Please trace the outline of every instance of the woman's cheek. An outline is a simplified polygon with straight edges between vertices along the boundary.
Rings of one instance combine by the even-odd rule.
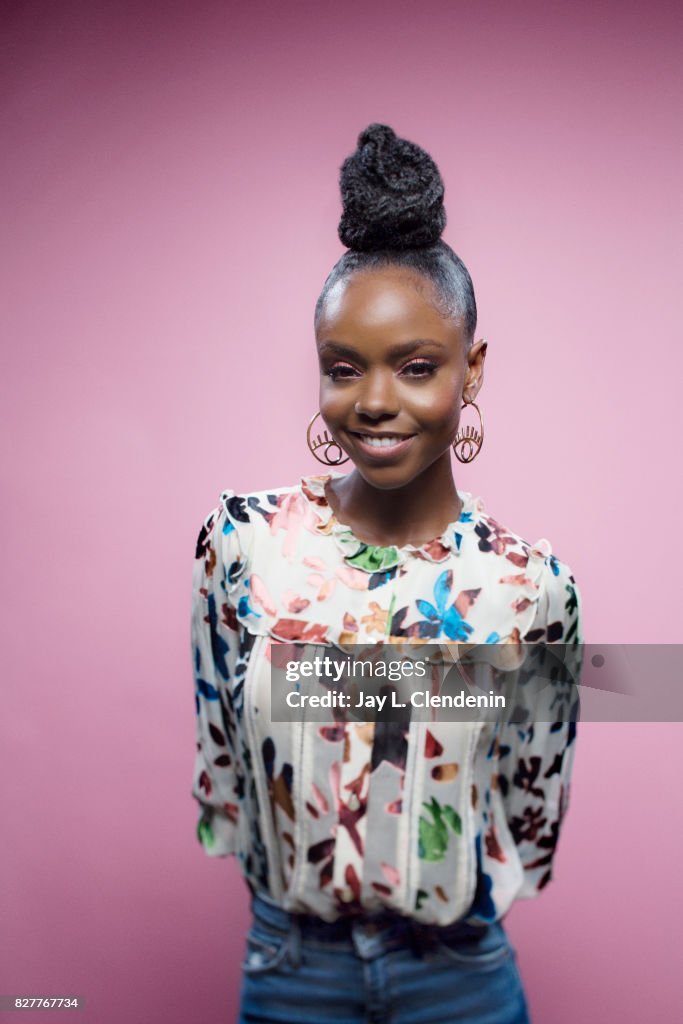
[[[333,428],[336,424],[340,424],[347,418],[349,407],[353,405],[348,394],[345,395],[339,392],[331,393],[329,388],[323,384],[320,389],[319,402],[319,408],[323,419]]]
[[[441,386],[437,388],[426,388],[422,390],[419,396],[413,395],[411,405],[406,404],[407,409],[412,408],[414,418],[420,422],[424,428],[435,430],[451,429],[455,431],[459,418],[459,406],[457,400],[458,389],[456,383],[447,387]]]

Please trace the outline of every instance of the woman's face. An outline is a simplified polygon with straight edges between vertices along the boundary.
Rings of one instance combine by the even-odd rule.
[[[321,371],[320,411],[334,440],[344,448],[367,483],[386,490],[407,485],[449,450],[457,432],[464,386],[469,400],[473,400],[481,385],[486,342],[480,341],[467,353],[461,325],[441,316],[434,305],[432,282],[418,274],[399,267],[357,272],[335,286],[329,293],[315,334]]]

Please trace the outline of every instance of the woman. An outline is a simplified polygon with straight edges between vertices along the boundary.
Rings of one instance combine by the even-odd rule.
[[[380,725],[337,712],[324,723],[276,719],[269,710],[271,670],[280,644],[311,645],[324,652],[380,642],[501,645],[514,654],[523,644],[580,643],[579,593],[569,567],[554,556],[546,539],[533,546],[492,518],[479,498],[456,488],[450,454],[469,462],[483,445],[483,424],[460,426],[461,406],[473,405],[482,385],[486,341],[474,341],[477,315],[472,283],[464,264],[440,238],[445,222],[442,179],[428,153],[375,123],[359,136],[357,151],[342,164],[340,238],[348,248],[326,280],[314,314],[321,377],[320,407],[308,429],[308,447],[328,467],[350,459],[356,467],[347,475],[334,471],[305,476],[296,485],[242,495],[226,490],[203,524],[196,551],[192,634],[196,689],[197,749],[193,794],[201,806],[197,833],[208,856],[236,855],[252,894],[253,919],[243,963],[240,1021],[254,1022],[390,1021],[394,1024],[520,1024],[528,1019],[527,1001],[502,918],[516,898],[533,897],[547,884],[568,797],[576,725],[558,714],[462,723],[413,717]]]

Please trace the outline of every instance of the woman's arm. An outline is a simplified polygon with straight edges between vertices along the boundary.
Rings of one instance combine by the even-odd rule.
[[[543,591],[538,602],[536,617],[530,633],[538,647],[528,647],[529,683],[516,688],[517,722],[506,722],[500,734],[498,782],[506,812],[506,818],[524,870],[524,882],[517,898],[532,898],[552,879],[553,864],[562,822],[568,809],[571,777],[576,743],[576,720],[578,716],[578,693],[583,647],[580,592],[568,566],[549,556],[546,563]],[[552,646],[566,645],[553,654]]]
[[[192,788],[192,794],[199,804],[200,811],[197,826],[197,836],[208,856],[226,856],[236,852],[241,800],[244,778],[239,759],[232,690],[239,651],[240,634],[234,610],[227,600],[226,578],[233,579],[240,571],[241,557],[237,533],[222,503],[205,518],[197,541],[193,574],[191,637],[196,715],[196,752]]]

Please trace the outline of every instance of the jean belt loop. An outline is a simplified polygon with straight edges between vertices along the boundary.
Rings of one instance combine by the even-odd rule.
[[[298,914],[294,913],[291,916],[288,940],[288,953],[290,961],[293,967],[299,968],[301,963],[301,926]]]

